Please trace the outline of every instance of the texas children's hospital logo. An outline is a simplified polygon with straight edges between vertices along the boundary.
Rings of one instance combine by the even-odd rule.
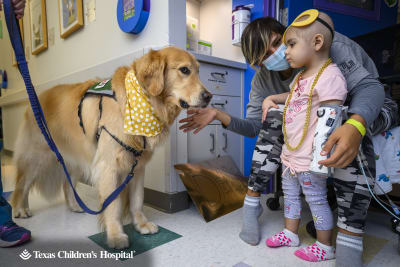
[[[19,254],[20,258],[25,261],[32,259],[94,259],[98,258],[107,259],[114,259],[116,260],[123,259],[121,260],[133,258],[136,252],[135,251],[125,252],[111,253],[107,251],[102,251],[96,252],[92,251],[90,252],[68,251],[49,252],[35,251],[30,252],[26,249]]]
[[[25,249],[20,255],[20,256],[23,260],[27,260],[31,258],[32,255]]]

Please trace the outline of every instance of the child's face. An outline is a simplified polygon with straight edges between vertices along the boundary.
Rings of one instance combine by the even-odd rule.
[[[299,68],[307,65],[310,61],[313,51],[311,43],[306,40],[302,37],[297,34],[292,30],[286,33],[285,39],[285,43],[287,47],[285,52],[286,58],[288,62],[292,68]]]

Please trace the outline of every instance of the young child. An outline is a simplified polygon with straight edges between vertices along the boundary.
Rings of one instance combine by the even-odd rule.
[[[285,143],[282,149],[281,158],[283,164],[282,187],[284,194],[284,204],[285,230],[267,239],[266,244],[270,247],[293,246],[299,246],[298,229],[300,221],[301,203],[300,192],[301,188],[310,207],[317,232],[317,243],[295,251],[295,255],[307,261],[321,261],[335,258],[335,251],[331,242],[333,223],[333,217],[327,200],[326,175],[309,171],[312,160],[314,136],[318,120],[317,111],[321,106],[340,105],[344,102],[347,92],[346,81],[338,67],[330,60],[330,48],[334,33],[333,24],[329,17],[320,18],[316,10],[307,15],[298,17],[292,25],[288,27],[283,37],[283,41],[287,47],[285,52],[286,58],[292,68],[304,68],[301,72],[296,76],[290,85],[290,92],[267,97],[263,103],[263,120],[265,120],[268,110],[273,107],[277,109],[277,104],[285,104],[283,115],[283,129]]]

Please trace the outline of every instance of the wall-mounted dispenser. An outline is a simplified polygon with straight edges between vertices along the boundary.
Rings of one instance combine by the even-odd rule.
[[[245,28],[250,22],[251,13],[251,9],[255,6],[252,4],[249,5],[240,5],[235,7],[235,8],[232,12],[232,44],[238,46],[242,45],[241,44],[241,38],[243,31]]]

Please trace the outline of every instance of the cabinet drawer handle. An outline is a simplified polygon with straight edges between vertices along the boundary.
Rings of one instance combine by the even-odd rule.
[[[216,79],[225,80],[225,76],[228,75],[228,72],[223,73],[219,72],[211,72],[211,76]]]
[[[224,107],[226,103],[227,105],[228,103],[227,99],[224,103],[220,103],[216,102],[211,104],[211,106],[216,107],[214,106],[219,106]]]
[[[210,133],[210,135],[212,139],[212,149],[211,147],[210,152],[214,152],[215,148],[215,135],[212,133]]]
[[[223,133],[223,135],[225,138],[225,146],[223,148],[224,151],[226,151],[228,145],[227,134],[228,133]]]

